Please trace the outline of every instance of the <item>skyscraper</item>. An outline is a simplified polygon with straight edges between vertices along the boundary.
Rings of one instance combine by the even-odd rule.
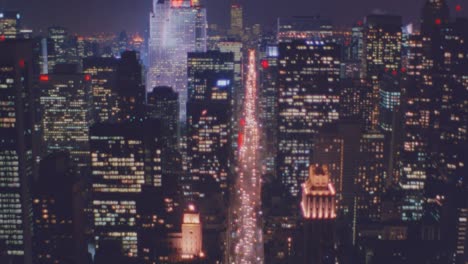
[[[0,241],[4,248],[4,255],[0,259],[6,258],[6,263],[12,259],[19,262],[32,263],[31,257],[31,209],[29,191],[30,185],[34,172],[34,149],[33,134],[34,128],[32,86],[33,82],[32,77],[33,58],[32,53],[33,44],[29,41],[7,40],[0,43],[0,156]]]
[[[325,43],[321,41],[299,41],[288,43],[280,43],[279,47],[278,70],[278,149],[278,173],[283,183],[294,196],[298,195],[300,182],[304,181],[307,177],[311,154],[313,137],[318,133],[320,128],[328,124],[336,122],[339,117],[340,58],[341,54],[338,45]]]
[[[231,117],[233,109],[232,100],[234,77],[234,54],[215,51],[211,51],[204,53],[189,53],[188,61],[189,89],[189,100],[187,104],[188,152],[192,192],[195,197],[204,197],[207,191],[217,191],[213,187],[226,195],[231,170],[230,165],[232,156],[231,139]],[[217,185],[210,187],[209,183]]]
[[[76,165],[83,169],[89,166],[89,127],[93,123],[92,114],[92,96],[90,76],[78,72],[77,65],[62,64],[56,66],[54,74],[46,75],[41,75],[39,80],[40,98],[40,106],[43,142],[45,148],[45,152],[50,153],[61,151],[68,151]]]
[[[309,177],[302,186],[302,198],[301,202],[304,243],[303,253],[304,258],[302,263],[319,263],[317,264],[333,263],[334,233],[334,224],[336,216],[335,199],[336,192],[330,178],[329,172],[326,166],[316,165],[311,165],[309,169]]]
[[[354,217],[353,218],[353,242],[357,237],[360,226],[364,226],[371,223],[380,221],[382,210],[381,206],[382,202],[382,196],[384,189],[384,184],[387,177],[385,167],[385,135],[374,130],[374,132],[368,132],[363,134],[360,140],[358,167],[357,175],[355,179]]]
[[[94,119],[96,123],[111,121],[115,119],[119,111],[118,107],[118,103],[116,99],[116,73],[118,61],[113,58],[106,58],[92,57],[83,59],[83,72],[91,77],[92,101],[93,106],[92,109]]]
[[[187,54],[190,52],[202,52],[206,51],[207,29],[206,10],[195,1],[183,0],[153,0],[153,10],[150,17],[149,60],[149,65],[147,79],[147,91],[151,91],[154,87],[161,86],[167,86],[172,87],[179,94],[180,112],[180,122],[186,122],[186,105],[188,97],[187,92]]]
[[[169,136],[169,144],[174,150],[178,149],[179,129],[179,98],[177,93],[170,87],[155,87],[152,92],[147,94],[147,109],[146,114],[152,119],[157,119],[161,120],[163,125]]]
[[[115,241],[121,248],[123,255],[130,257],[138,257],[137,199],[144,185],[161,187],[162,181],[162,147],[159,129],[161,123],[154,121],[147,121],[143,123],[139,122],[115,124],[97,124],[92,127],[90,134],[91,156],[91,167],[92,171],[91,180],[92,203],[94,239],[98,250],[101,244],[108,240]]]
[[[402,32],[402,18],[399,16],[385,15],[370,15],[366,17],[364,33],[364,52],[362,58],[364,74],[372,88],[371,105],[372,109],[370,127],[375,128],[378,123],[379,110],[380,86],[381,75],[386,71],[391,72],[400,70],[401,66]]]
[[[230,27],[229,34],[233,36],[239,38],[237,39],[241,39],[243,32],[243,7],[239,4],[234,3],[231,5],[230,14]]]
[[[116,71],[116,84],[115,86],[116,98],[118,106],[118,120],[122,122],[129,121],[134,121],[144,117],[145,90],[143,76],[143,68],[139,58],[139,54],[135,51],[126,51],[121,54],[121,59],[118,61]]]
[[[277,89],[277,75],[278,73],[277,68],[278,46],[272,44],[273,40],[266,40],[267,43],[262,46],[260,62],[259,79],[260,84],[259,97],[260,104],[259,107],[259,118],[260,122],[263,126],[261,140],[263,140],[262,144],[266,150],[263,157],[266,170],[266,172],[272,175],[276,175],[276,163],[275,163],[277,151],[277,122],[278,118],[277,113],[278,96]]]

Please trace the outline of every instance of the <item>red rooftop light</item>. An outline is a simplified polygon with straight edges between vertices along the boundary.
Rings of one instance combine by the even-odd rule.
[[[7,40],[6,39],[5,35],[0,35],[0,42]]]
[[[461,12],[462,10],[462,8],[460,4],[458,4],[458,6],[457,4],[455,8],[456,12]]]
[[[91,77],[88,73],[87,76],[86,74],[84,78],[85,80],[86,81],[90,81],[91,79]]]
[[[40,81],[45,82],[49,81],[49,76],[45,74],[41,74],[39,78]]]
[[[435,24],[437,25],[441,25],[442,22],[440,18],[438,18],[435,20]]]
[[[262,60],[261,63],[261,65],[263,69],[267,69],[269,66],[269,62],[266,60]]]
[[[19,63],[19,67],[21,68],[25,68],[25,60],[24,59],[20,59],[18,65]]]

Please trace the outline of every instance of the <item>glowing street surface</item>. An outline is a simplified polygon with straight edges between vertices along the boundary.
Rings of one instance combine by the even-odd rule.
[[[232,263],[239,264],[263,263],[263,244],[261,222],[261,175],[259,154],[260,150],[259,141],[259,125],[257,121],[257,111],[256,107],[257,97],[257,79],[255,55],[255,51],[250,49],[247,78],[245,89],[245,98],[243,110],[243,117],[240,121],[239,138],[238,137],[239,151],[237,169],[237,176],[236,191],[234,201],[232,229],[234,233],[234,242],[232,255]]]

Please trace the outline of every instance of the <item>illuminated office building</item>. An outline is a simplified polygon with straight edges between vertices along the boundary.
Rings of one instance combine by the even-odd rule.
[[[186,105],[188,97],[187,90],[187,54],[190,52],[206,52],[207,26],[206,9],[199,5],[199,1],[179,0],[153,0],[153,10],[150,15],[149,49],[149,65],[147,79],[147,91],[151,91],[154,87],[161,86],[168,86],[173,88],[179,95],[180,113],[180,122],[186,122]]]
[[[331,176],[326,166],[316,165],[311,165],[309,169],[309,177],[302,186],[302,197],[301,204],[304,244],[303,252],[304,258],[301,263],[316,263],[321,264],[330,263],[330,259],[333,259],[334,254],[333,250],[335,243],[334,227],[336,216],[336,209],[335,198],[336,192],[330,178]]]
[[[386,177],[385,154],[385,138],[384,134],[375,131],[365,133],[361,136],[358,156],[359,155],[357,176],[354,181],[355,187],[353,230],[353,241],[357,240],[357,235],[361,226],[374,222],[380,221],[382,211],[381,202],[385,184]]]
[[[142,123],[102,124],[96,124],[91,129],[90,141],[91,149],[91,187],[92,199],[91,206],[93,217],[93,225],[94,239],[98,250],[101,243],[108,240],[115,241],[120,245],[125,256],[132,257],[138,257],[137,199],[144,185],[162,187],[162,162],[163,144],[160,137],[160,123],[156,121],[146,121]]]
[[[11,11],[3,11],[5,12],[0,11],[0,39],[15,39],[20,37],[21,19],[21,15],[19,12]]]
[[[379,97],[380,98],[379,109],[379,126],[383,131],[392,133],[396,128],[396,122],[399,122],[398,115],[400,110],[401,90],[401,84],[400,84],[402,77],[398,72],[394,72],[391,74],[384,74],[381,78]]]
[[[372,86],[372,102],[371,127],[376,128],[379,116],[380,80],[381,75],[386,71],[391,72],[400,70],[401,66],[402,32],[402,19],[400,16],[382,15],[370,15],[366,17],[364,33],[364,52],[362,58],[364,72],[364,76]]]
[[[39,80],[40,106],[43,144],[45,152],[49,153],[65,151],[69,152],[73,161],[82,169],[89,167],[89,126],[93,123],[92,114],[92,96],[90,76],[78,72],[77,65],[62,64],[56,66],[54,74],[44,75],[40,75]]]
[[[401,210],[402,220],[406,221],[415,220],[419,220],[423,214],[424,191],[426,187],[426,182],[431,165],[430,148],[430,140],[432,137],[432,123],[433,115],[431,111],[434,102],[433,91],[427,90],[421,82],[416,82],[418,76],[410,76],[408,84],[403,87],[402,102],[403,131],[399,162],[398,167],[400,171],[400,179],[397,181],[404,192],[404,197]]]
[[[279,177],[292,195],[297,196],[300,188],[299,184],[307,178],[313,138],[319,131],[321,127],[331,123],[335,123],[339,118],[340,55],[340,48],[335,44],[329,44],[318,41],[297,41],[290,43],[280,43],[279,48],[277,86],[278,84],[278,152],[277,163]]]
[[[33,45],[30,41],[6,40],[0,43],[0,205],[0,240],[4,246],[1,259],[3,264],[13,260],[19,263],[32,263],[31,256],[31,222],[29,190],[31,181],[35,170],[33,157],[34,153],[33,137],[34,125],[33,121],[32,76],[33,59],[32,52]]]
[[[52,68],[51,66],[50,70],[53,70],[56,64],[62,64],[67,63],[66,55],[67,51],[68,31],[66,28],[60,27],[51,27],[49,28],[48,29],[48,38],[52,41],[53,51]]]
[[[451,179],[456,181],[465,175],[466,167],[466,151],[468,147],[468,115],[467,108],[468,100],[466,93],[468,86],[468,56],[465,54],[468,49],[468,34],[466,30],[468,26],[468,19],[459,18],[445,26],[443,32],[442,49],[444,58],[442,62],[439,62],[441,69],[435,74],[434,87],[440,87],[440,106],[439,127],[439,131],[438,135],[439,139],[439,169]]]
[[[188,156],[190,160],[190,181],[193,196],[203,198],[208,191],[227,193],[230,171],[230,164],[232,156],[231,139],[231,117],[233,109],[232,100],[234,77],[234,54],[215,51],[211,51],[204,53],[190,53],[188,58],[189,100],[187,104]]]
[[[367,77],[370,78],[384,72],[385,69],[391,70],[399,70],[401,67],[401,63],[402,27],[402,19],[400,16],[380,15],[370,15],[366,17],[366,22],[364,32],[364,54],[363,58],[365,62]]]
[[[97,123],[111,121],[115,119],[119,111],[118,107],[118,103],[116,99],[116,73],[118,61],[113,58],[107,58],[92,57],[83,59],[83,72],[91,77],[92,98],[93,108],[92,106],[93,117]]]
[[[244,98],[243,79],[243,66],[242,62],[243,58],[243,46],[242,42],[234,41],[220,41],[216,42],[215,49],[220,51],[224,53],[234,53],[234,74],[233,93],[231,97],[231,101],[233,106],[233,111],[231,117],[231,127],[232,131],[231,133],[232,137],[231,144],[234,151],[234,159],[236,159],[237,151],[237,136],[239,128],[237,120],[239,120],[242,110]]]
[[[276,174],[276,164],[275,162],[277,150],[277,101],[277,85],[276,81],[278,72],[277,67],[278,49],[277,45],[270,44],[275,40],[269,40],[261,48],[260,59],[259,82],[260,82],[259,99],[259,121],[263,126],[261,140],[263,141],[262,145],[265,147],[263,155],[263,163],[267,173],[274,175]]]
[[[243,7],[239,4],[232,4],[230,10],[230,27],[229,34],[240,39],[242,37],[243,33]]]

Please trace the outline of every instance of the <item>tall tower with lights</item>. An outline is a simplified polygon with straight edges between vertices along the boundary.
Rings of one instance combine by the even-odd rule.
[[[180,111],[180,121],[185,122],[186,114],[186,110],[185,106],[188,98],[187,91],[187,54],[190,52],[206,52],[207,26],[206,9],[199,4],[199,1],[179,0],[154,0],[153,5],[153,10],[150,15],[149,50],[149,66],[147,74],[147,91],[152,91],[153,88],[159,86],[166,86],[173,87],[179,95]]]
[[[336,192],[334,186],[331,182],[331,176],[326,166],[314,165],[309,166],[309,177],[302,186],[302,197],[301,204],[303,225],[304,243],[303,253],[304,257],[303,263],[314,263],[321,264],[328,263],[333,256],[334,238],[334,224],[336,216],[336,206],[335,202]]]

